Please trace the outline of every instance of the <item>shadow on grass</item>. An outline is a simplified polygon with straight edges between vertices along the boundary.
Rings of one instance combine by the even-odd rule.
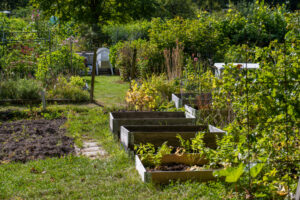
[[[87,85],[91,85],[91,79],[85,79],[85,81],[89,84]],[[100,82],[96,80],[96,77],[94,83],[98,83]]]

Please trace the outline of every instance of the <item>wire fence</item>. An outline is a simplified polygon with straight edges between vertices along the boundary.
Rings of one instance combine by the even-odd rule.
[[[1,36],[0,45],[0,83],[4,89],[0,93],[0,99],[2,103],[32,103],[41,102],[43,95],[42,89],[44,91],[50,88],[53,90],[59,86],[64,87],[59,91],[66,90],[66,92],[59,94],[57,93],[53,95],[48,92],[45,93],[49,102],[77,102],[86,101],[88,95],[85,94],[84,100],[77,98],[76,94],[69,95],[67,94],[71,89],[59,83],[65,81],[64,79],[58,77],[69,77],[75,75],[83,75],[87,73],[84,63],[84,59],[74,52],[75,39],[71,37],[62,42],[62,44],[58,44],[57,39],[54,32],[49,31],[15,32],[11,31],[6,27],[2,26],[0,32]],[[18,87],[21,83],[31,88],[33,93],[39,92],[39,94],[29,95],[29,89]],[[13,92],[12,90],[17,90],[20,88],[22,95],[17,94],[17,91]],[[34,86],[32,85],[40,85],[40,89]],[[24,95],[23,93],[28,93]]]
[[[2,26],[1,31],[1,39],[0,43],[1,53],[1,60],[0,64],[1,68],[1,80],[9,79],[14,78],[34,78],[34,72],[37,67],[37,61],[43,52],[47,51],[51,54],[52,47],[51,40],[51,34],[49,31],[47,37],[41,36],[40,32],[11,32]],[[41,35],[46,35],[44,33]]]

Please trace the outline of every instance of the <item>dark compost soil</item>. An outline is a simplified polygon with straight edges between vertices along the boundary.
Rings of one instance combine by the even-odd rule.
[[[64,123],[66,119],[60,119],[50,120],[41,119],[37,120],[27,120],[11,122],[5,122],[0,125],[0,162],[8,162],[12,161],[25,162],[30,160],[43,159],[47,157],[58,157],[66,155],[74,152],[74,143],[72,138],[65,136],[65,129],[60,128]]]
[[[149,171],[184,171],[190,167],[190,166],[184,164],[174,163],[170,163],[168,164],[162,165],[155,168],[156,169],[151,168],[153,169],[149,169]]]

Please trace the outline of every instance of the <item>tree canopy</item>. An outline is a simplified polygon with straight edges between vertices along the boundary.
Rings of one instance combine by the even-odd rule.
[[[61,21],[67,21],[72,19],[78,22],[81,22],[87,24],[94,25],[98,23],[103,23],[109,20],[115,20],[123,22],[127,21],[131,19],[137,19],[143,17],[147,18],[152,10],[154,1],[142,0],[143,1],[133,0],[70,0],[59,0],[55,1],[43,0],[32,0],[33,5],[43,10],[45,15],[48,16],[55,15],[59,17]]]
[[[0,3],[0,10],[13,10],[19,7],[23,7],[27,5],[29,1],[30,0],[1,0]]]

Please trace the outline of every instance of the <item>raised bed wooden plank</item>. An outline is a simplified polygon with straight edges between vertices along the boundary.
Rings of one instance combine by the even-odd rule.
[[[180,94],[172,94],[172,100],[174,103],[176,108],[179,108],[186,104],[195,104],[196,102],[196,98],[197,94],[195,93],[184,93]]]
[[[188,105],[184,105],[185,110],[186,114],[187,115],[191,117],[196,117],[197,115],[197,109],[196,109],[192,106]]]
[[[110,128],[113,133],[118,136],[119,136],[120,132],[120,127],[124,125],[191,125],[195,124],[195,119],[194,117],[188,118],[186,117],[184,112],[111,112],[110,115]]]
[[[224,127],[233,121],[234,117],[233,111],[228,109],[220,109],[206,108],[198,109],[198,107],[196,106],[189,105],[185,105],[185,113],[187,117],[195,117],[197,122],[207,124],[211,124],[215,126],[222,127]]]
[[[150,171],[145,168],[138,155],[136,155],[135,158],[135,162],[136,168],[141,177],[144,183],[145,182],[151,182],[157,184],[165,184],[170,183],[171,179],[173,181],[179,181],[177,180],[184,181],[191,180],[196,181],[203,182],[216,180],[217,178],[213,176],[213,172],[220,169],[205,169],[197,171]],[[192,158],[195,156],[188,155],[186,154],[182,156],[178,156],[173,154],[169,155],[167,155],[163,157],[162,164],[173,163],[195,165],[200,165],[207,164],[207,160],[203,159],[201,159],[198,155],[198,159],[196,154],[195,158]],[[168,157],[167,159],[164,157]]]
[[[138,144],[143,143],[143,144],[150,143],[156,146],[161,146],[166,140],[168,143],[168,145],[175,147],[180,145],[179,139],[177,137],[178,133],[185,140],[189,139],[194,138],[197,132],[202,131],[206,132],[203,139],[207,147],[212,148],[217,148],[216,139],[218,137],[222,137],[225,133],[224,131],[210,125],[194,126],[195,125],[158,126],[152,126],[147,125],[147,126],[121,126],[120,140],[126,150],[133,151],[134,145]]]
[[[179,108],[184,106],[185,104],[195,106],[195,105],[201,107],[210,107],[212,103],[212,94],[210,93],[199,93],[201,94],[193,93],[184,93],[180,94],[172,94],[172,100],[174,103],[176,108]]]

